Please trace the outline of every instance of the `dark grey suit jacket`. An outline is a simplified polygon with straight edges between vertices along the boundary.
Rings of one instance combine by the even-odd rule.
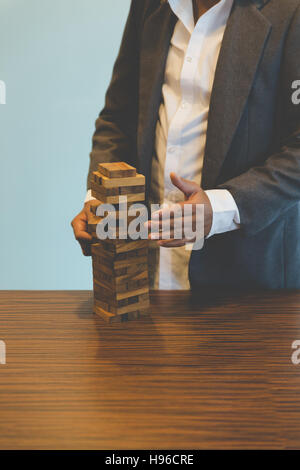
[[[217,66],[210,106],[202,185],[204,189],[225,188],[231,192],[238,206],[241,219],[241,229],[214,236],[206,240],[203,249],[192,252],[189,274],[192,287],[220,286],[225,287],[300,288],[300,106],[292,102],[293,82],[300,79],[300,0],[235,0],[226,29]],[[171,36],[177,19],[168,5],[157,0],[132,0],[131,6],[120,49],[106,96],[105,106],[96,122],[88,182],[98,162],[123,160],[136,166],[147,177],[146,193],[148,197],[151,177],[151,161],[154,149],[154,134],[161,99],[165,65]]]

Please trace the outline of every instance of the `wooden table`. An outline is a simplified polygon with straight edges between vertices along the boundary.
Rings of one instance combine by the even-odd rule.
[[[5,341],[7,349],[7,365],[0,365],[0,449],[201,449],[300,448],[300,365],[294,365],[291,360],[293,340],[300,340],[300,292],[242,293],[195,298],[188,292],[161,292],[152,294],[151,316],[136,321],[107,325],[92,313],[92,294],[88,291],[1,291],[0,296],[0,340]]]

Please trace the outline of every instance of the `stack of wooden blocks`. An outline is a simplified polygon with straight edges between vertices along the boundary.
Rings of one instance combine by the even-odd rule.
[[[119,238],[118,220],[120,220],[122,207],[119,203],[119,196],[127,196],[127,210],[132,204],[145,201],[145,176],[136,173],[135,168],[123,162],[105,163],[98,165],[98,171],[93,172],[92,195],[96,199],[91,206],[91,213],[88,223],[88,227],[93,239],[91,248],[93,269],[94,303],[94,312],[108,322],[124,321],[137,318],[148,313],[149,303],[148,255],[148,240],[141,239],[133,240],[129,238],[123,239]],[[115,211],[117,223],[116,238],[102,240],[97,237],[96,229],[97,225],[102,219],[96,215],[99,204],[112,204]],[[128,221],[130,223],[130,218],[126,213]]]

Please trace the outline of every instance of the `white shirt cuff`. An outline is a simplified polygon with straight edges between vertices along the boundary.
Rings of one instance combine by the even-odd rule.
[[[216,234],[223,233],[229,231],[235,230],[240,228],[240,217],[238,208],[233,197],[229,191],[224,189],[214,189],[205,191],[210,201],[212,207],[213,213],[212,227],[209,233],[206,238],[208,238]]]
[[[92,200],[93,200],[97,199],[95,198],[91,195],[91,190],[88,190],[86,194],[85,201],[84,199],[84,204]]]

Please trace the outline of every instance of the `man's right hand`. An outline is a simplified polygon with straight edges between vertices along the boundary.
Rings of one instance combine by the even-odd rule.
[[[74,233],[75,238],[79,243],[81,247],[82,251],[85,256],[91,256],[91,246],[92,236],[88,232],[88,219],[90,212],[90,208],[91,202],[87,202],[82,210],[79,214],[75,216],[71,223]]]

